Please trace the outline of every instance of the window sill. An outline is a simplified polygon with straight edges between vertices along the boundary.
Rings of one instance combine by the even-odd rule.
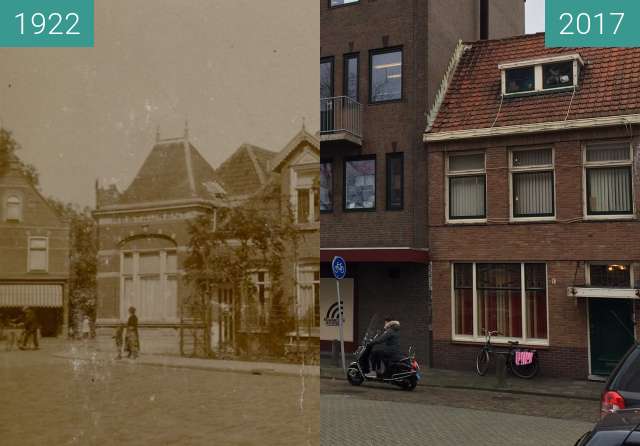
[[[503,95],[505,99],[521,97],[536,96],[546,94],[556,93],[571,92],[574,90],[574,86],[573,85],[569,86],[551,88],[536,90],[532,90],[524,92],[504,93]]]
[[[545,223],[556,222],[556,216],[549,217],[510,217],[510,223],[518,224],[519,223]]]
[[[524,341],[520,338],[499,338],[497,339],[492,337],[492,346],[503,347],[510,347],[509,341],[518,341],[521,343],[516,347],[529,348],[539,348],[546,349],[550,347],[549,342],[545,340],[530,340]],[[452,344],[463,345],[484,345],[486,341],[485,337],[480,338],[466,337],[454,337],[451,341]]]
[[[446,223],[448,225],[470,225],[487,224],[487,219],[485,218],[483,219],[469,219],[451,220],[447,220]]]
[[[376,101],[372,101],[371,98],[367,104],[367,105],[372,106],[382,105],[387,104],[400,103],[404,102],[404,98],[399,98],[401,99],[395,99]]]
[[[357,213],[358,212],[375,212],[376,210],[376,208],[343,208],[343,212],[345,213],[349,213],[353,212]]]
[[[634,214],[608,214],[604,215],[585,215],[584,218],[585,221],[606,221],[617,220],[624,221],[635,220],[636,218]]]

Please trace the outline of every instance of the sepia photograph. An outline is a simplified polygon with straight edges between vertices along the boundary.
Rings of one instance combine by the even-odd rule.
[[[93,47],[0,48],[0,377],[0,444],[7,445],[255,445],[319,445],[320,272],[319,268],[320,182],[319,110],[317,105],[319,12],[316,2],[202,1],[145,0],[95,2]],[[37,12],[31,19],[32,26],[40,25]]]

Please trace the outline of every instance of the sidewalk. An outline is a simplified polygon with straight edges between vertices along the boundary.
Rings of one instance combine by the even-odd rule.
[[[52,352],[52,356],[59,358],[76,360],[130,365],[134,364],[152,366],[193,369],[252,374],[257,375],[306,376],[320,377],[320,370],[318,366],[302,365],[283,363],[261,362],[253,362],[237,360],[224,360],[193,358],[167,355],[142,354],[135,360],[123,358],[119,360],[115,359],[113,352],[101,350],[94,344],[85,344],[81,341],[74,341],[65,345],[64,349]]]
[[[499,386],[495,374],[491,371],[483,377],[479,376],[473,371],[461,371],[438,369],[426,369],[422,368],[422,378],[418,385],[429,387],[493,391],[505,393],[524,394],[560,397],[599,401],[605,383],[598,382],[552,378],[542,376],[527,380],[508,375],[504,384]],[[322,357],[320,374],[321,378],[334,379],[346,379],[342,369],[338,367],[328,358]]]

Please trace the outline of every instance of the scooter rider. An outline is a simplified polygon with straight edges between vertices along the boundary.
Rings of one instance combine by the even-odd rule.
[[[384,319],[384,332],[372,341],[373,345],[371,355],[373,370],[366,374],[366,378],[375,378],[379,376],[380,365],[383,361],[386,368],[391,361],[398,360],[402,357],[402,353],[400,349],[400,323],[389,316]]]

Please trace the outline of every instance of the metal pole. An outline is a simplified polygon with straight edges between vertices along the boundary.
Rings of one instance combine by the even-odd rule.
[[[337,295],[338,306],[339,332],[341,355],[342,365],[343,371],[346,376],[346,366],[344,345],[343,328],[343,315],[341,299],[340,294],[340,280],[336,279],[336,283]]]

